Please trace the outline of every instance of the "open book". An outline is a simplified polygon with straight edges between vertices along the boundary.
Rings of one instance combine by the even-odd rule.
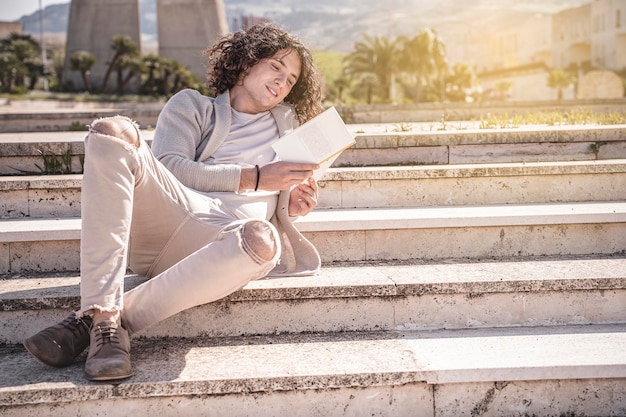
[[[313,177],[318,181],[324,172],[343,151],[356,143],[353,136],[343,122],[335,107],[331,107],[314,118],[301,125],[275,142],[272,146],[281,161],[319,164],[320,168],[316,170]]]

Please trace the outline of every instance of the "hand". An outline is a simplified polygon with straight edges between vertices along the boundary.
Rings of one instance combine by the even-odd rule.
[[[297,184],[300,184],[313,175],[313,171],[320,167],[315,164],[293,163],[278,161],[260,167],[258,190],[273,191],[279,191],[286,190]],[[256,174],[253,179],[256,183]],[[255,187],[252,184],[252,189]]]
[[[318,189],[316,181],[310,176],[306,181],[299,184],[291,190],[289,199],[288,212],[290,216],[303,216],[309,213],[316,207],[318,198]]]

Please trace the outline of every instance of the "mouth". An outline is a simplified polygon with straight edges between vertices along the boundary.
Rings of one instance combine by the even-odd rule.
[[[266,87],[267,89],[270,93],[271,94],[275,97],[279,96],[278,95],[278,94],[272,87],[268,86]]]

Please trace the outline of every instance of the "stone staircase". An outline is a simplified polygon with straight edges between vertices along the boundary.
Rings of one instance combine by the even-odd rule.
[[[91,383],[82,376],[82,361],[62,370],[48,368],[29,357],[19,343],[30,334],[61,319],[79,305],[80,165],[84,132],[0,133],[0,292],[0,415],[73,415],[360,416],[490,416],[511,415],[626,416],[626,126],[538,128],[487,131],[473,130],[396,132],[394,125],[352,125],[358,144],[344,153],[322,180],[319,208],[296,224],[319,249],[325,265],[319,276],[260,280],[217,302],[187,310],[145,331],[132,340],[134,377],[117,384]],[[69,175],[13,175],[18,172],[36,172],[43,153],[67,156]],[[128,274],[128,289],[142,282],[144,277]]]

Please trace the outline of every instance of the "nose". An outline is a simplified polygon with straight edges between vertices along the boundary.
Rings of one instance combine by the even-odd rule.
[[[287,78],[287,74],[281,72],[281,73],[278,74],[275,79],[275,84],[280,86],[284,86],[286,83]]]

